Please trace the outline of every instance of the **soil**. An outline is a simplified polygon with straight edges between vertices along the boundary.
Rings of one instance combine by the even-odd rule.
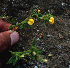
[[[69,0],[64,1],[66,0],[58,0],[60,1],[54,0],[48,0],[50,1],[41,0],[37,1],[39,0],[23,0],[25,1],[21,0],[4,0],[0,1],[0,15],[5,15],[11,17],[7,19],[2,19],[11,23],[12,18],[16,19],[15,20],[13,23],[13,24],[20,23],[22,21],[31,14],[31,8],[38,8],[40,9],[42,14],[45,14],[51,12],[53,14],[55,21],[53,25],[48,25],[48,21],[45,28],[44,26],[44,22],[43,21],[39,22],[36,20],[34,24],[30,27],[32,28],[23,28],[22,30],[18,29],[17,32],[18,32],[20,37],[18,42],[15,44],[14,45],[10,50],[12,50],[13,51],[23,51],[24,49],[26,50],[30,48],[31,44],[32,41],[35,36],[36,40],[36,46],[43,51],[42,56],[43,54],[44,58],[48,60],[47,63],[40,63],[38,62],[29,64],[26,62],[22,63],[22,60],[18,61],[18,63],[14,66],[11,64],[6,64],[9,59],[11,56],[10,52],[9,51],[9,50],[7,50],[6,50],[1,54],[0,55],[0,67],[3,68],[70,68],[70,7],[69,9],[70,5],[69,6],[70,2]],[[48,56],[51,52],[52,56],[50,57]]]

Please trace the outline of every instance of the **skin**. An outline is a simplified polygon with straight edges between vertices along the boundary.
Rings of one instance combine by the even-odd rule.
[[[0,53],[1,53],[5,50],[11,47],[12,47],[12,45],[18,41],[19,37],[19,36],[18,32],[14,31],[17,29],[15,28],[12,30],[8,30],[8,29],[11,24],[8,23],[0,19]]]

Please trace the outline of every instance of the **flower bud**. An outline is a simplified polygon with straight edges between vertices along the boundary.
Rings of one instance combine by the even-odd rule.
[[[23,54],[19,57],[24,57],[24,54]]]
[[[36,52],[34,50],[33,53],[34,57],[36,54]]]

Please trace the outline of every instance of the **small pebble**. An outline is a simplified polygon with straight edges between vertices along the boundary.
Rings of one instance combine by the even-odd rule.
[[[62,6],[65,6],[67,4],[65,3],[61,3]]]
[[[42,37],[40,34],[39,38],[41,39]]]
[[[23,34],[24,34],[24,33],[23,32]]]
[[[56,47],[61,48],[61,46],[59,45]]]
[[[38,68],[36,65],[34,68]]]
[[[37,37],[37,41],[40,41],[39,37],[38,39]]]
[[[46,43],[41,43],[43,45]]]
[[[47,37],[51,37],[53,35],[47,35]]]
[[[62,36],[59,32],[59,38],[64,38],[64,36]]]
[[[50,10],[47,11],[50,13]]]
[[[37,26],[38,26],[38,25],[37,24]]]
[[[39,33],[39,30],[36,31]]]
[[[48,56],[52,56],[51,52]]]
[[[41,33],[40,33],[41,35],[43,34]]]

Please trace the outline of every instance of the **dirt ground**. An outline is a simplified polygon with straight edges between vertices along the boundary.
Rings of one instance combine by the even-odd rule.
[[[47,63],[40,63],[38,62],[29,64],[26,62],[22,63],[20,60],[17,65],[13,66],[12,65],[12,64],[7,65],[6,63],[9,59],[11,56],[11,55],[7,49],[3,54],[0,54],[0,63],[1,61],[0,66],[2,68],[70,68],[70,10],[69,6],[70,7],[69,3],[70,1],[66,0],[67,1],[61,0],[62,1],[52,0],[47,1],[43,0],[41,1],[35,0],[31,2],[31,0],[27,1],[29,0],[21,1],[23,0],[17,0],[9,1],[9,0],[7,1],[5,0],[5,2],[3,1],[0,2],[1,7],[0,8],[0,15],[5,14],[11,17],[6,21],[11,21],[13,17],[14,19],[15,17],[15,22],[13,24],[23,21],[25,18],[29,16],[31,12],[30,8],[33,7],[35,10],[35,8],[39,8],[41,11],[41,13],[45,14],[49,12],[51,12],[53,14],[55,21],[53,25],[48,25],[48,21],[45,28],[44,26],[44,22],[42,20],[41,22],[35,21],[35,23],[30,27],[32,28],[24,28],[21,30],[18,29],[17,32],[18,32],[20,37],[19,40],[10,50],[15,51],[23,51],[24,49],[28,50],[26,49],[30,48],[32,40],[33,40],[33,37],[37,38],[36,39],[36,46],[43,51],[43,54],[41,54],[45,57],[44,58],[48,60]],[[52,56],[50,57],[48,56],[51,52]],[[20,6],[16,5],[18,4],[22,5]],[[13,5],[12,3],[13,1]]]

